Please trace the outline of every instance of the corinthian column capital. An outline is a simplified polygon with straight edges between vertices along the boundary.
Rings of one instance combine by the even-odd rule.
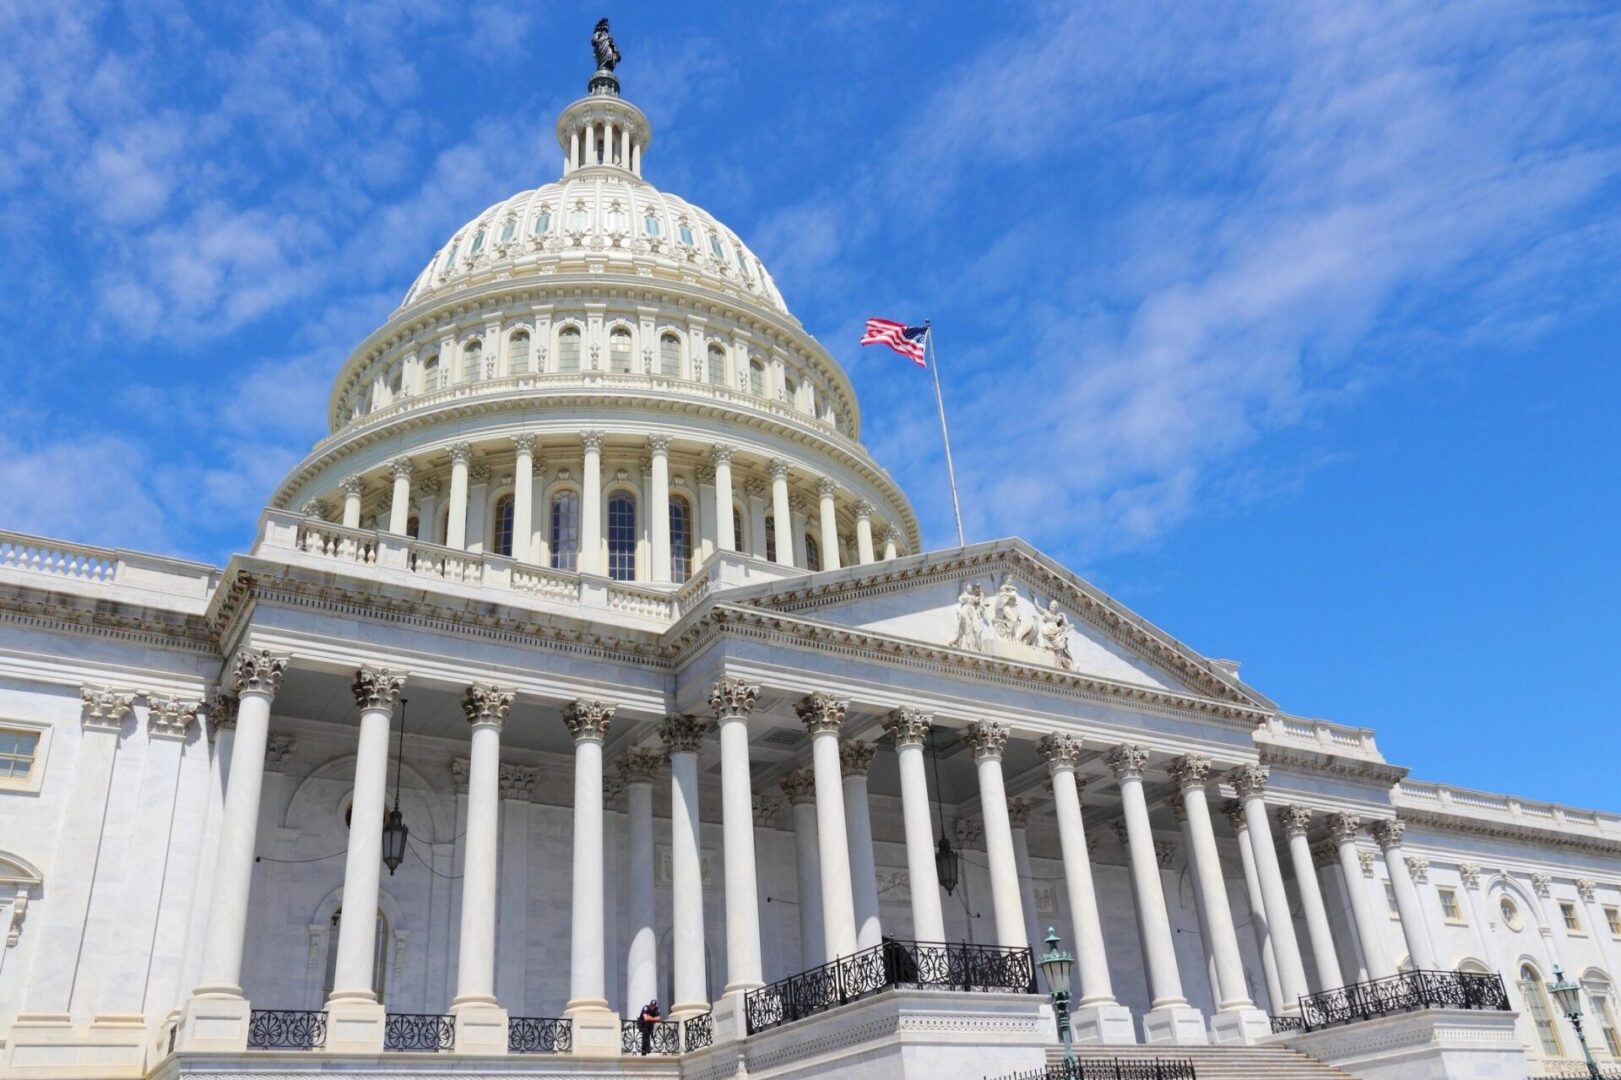
[[[203,705],[202,700],[188,700],[152,695],[147,695],[148,709],[148,730],[150,735],[157,737],[184,739],[191,724],[196,718]]]
[[[665,746],[667,756],[683,753],[697,753],[704,737],[710,729],[711,724],[709,720],[688,714],[682,714],[669,717],[659,726],[659,735]]]
[[[826,692],[818,691],[806,696],[795,705],[795,711],[809,734],[831,733],[837,735],[842,729],[848,702]]]
[[[617,763],[620,774],[626,784],[645,783],[650,784],[655,780],[662,766],[664,755],[656,750],[641,748],[630,748],[621,754]]]
[[[1234,769],[1227,775],[1241,799],[1256,798],[1264,796],[1269,776],[1269,767],[1258,764],[1245,764]]]
[[[364,666],[357,671],[352,687],[357,706],[361,708],[392,708],[397,702],[406,682],[406,674],[393,672],[387,668]]]
[[[1401,845],[1406,824],[1398,819],[1384,819],[1374,823],[1370,830],[1375,840],[1382,850],[1387,850]]]
[[[610,723],[616,711],[616,706],[609,706],[597,700],[578,699],[567,704],[563,711],[563,719],[576,741],[590,740],[600,742],[605,739]]]
[[[1361,818],[1356,815],[1341,812],[1328,815],[1326,824],[1329,835],[1339,844],[1354,842],[1361,830],[1362,824]]]
[[[274,654],[267,650],[257,650],[243,649],[236,654],[232,671],[232,685],[237,697],[250,692],[272,697],[277,689],[291,657],[286,655]]]
[[[740,678],[727,676],[718,679],[712,684],[709,702],[718,721],[736,718],[748,719],[761,688]]]
[[[1169,765],[1169,773],[1181,789],[1192,787],[1204,787],[1213,765],[1210,758],[1195,754],[1187,754],[1174,759]]]
[[[1073,770],[1077,766],[1082,746],[1080,740],[1070,735],[1062,733],[1052,733],[1043,736],[1037,743],[1037,751],[1047,763],[1050,771],[1055,772],[1065,769]]]
[[[990,759],[1001,760],[1009,735],[1009,728],[1005,725],[990,721],[977,721],[969,724],[964,733],[964,740],[971,748],[976,762]]]
[[[891,711],[885,718],[883,725],[885,731],[894,741],[897,747],[924,745],[932,728],[932,715],[922,710],[908,706],[904,706]]]
[[[815,784],[814,771],[810,766],[788,772],[779,783],[790,804],[795,805],[813,803],[815,799]]]
[[[1114,773],[1117,780],[1140,779],[1149,758],[1149,752],[1139,745],[1126,743],[1111,748],[1105,756],[1104,761]]]
[[[1291,836],[1297,833],[1304,835],[1309,829],[1314,815],[1309,808],[1298,805],[1292,804],[1277,809],[1276,817],[1285,834]]]
[[[514,699],[514,692],[503,689],[494,684],[479,684],[475,683],[466,688],[462,702],[464,713],[469,725],[492,724],[499,728],[503,725]]]
[[[840,749],[841,775],[845,777],[860,777],[865,778],[868,774],[876,749],[875,744],[856,740],[841,742]]]
[[[118,731],[132,707],[137,693],[87,686],[81,688],[81,700],[83,707],[82,723],[87,729]]]

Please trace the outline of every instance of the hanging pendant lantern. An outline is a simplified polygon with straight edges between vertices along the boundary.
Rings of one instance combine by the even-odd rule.
[[[960,879],[960,856],[953,848],[946,834],[943,819],[943,794],[940,786],[937,735],[931,725],[929,736],[931,758],[934,765],[937,812],[940,835],[935,855],[937,878],[949,897]]]
[[[404,860],[409,832],[400,809],[400,787],[402,766],[406,700],[402,698],[396,766],[396,789],[394,806],[387,816],[382,831],[382,853],[383,861],[392,876]]]

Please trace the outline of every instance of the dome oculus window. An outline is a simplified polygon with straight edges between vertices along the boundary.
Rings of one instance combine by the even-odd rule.
[[[1503,896],[1500,902],[1500,912],[1504,922],[1511,930],[1518,931],[1522,929],[1523,921],[1517,905],[1511,897]]]

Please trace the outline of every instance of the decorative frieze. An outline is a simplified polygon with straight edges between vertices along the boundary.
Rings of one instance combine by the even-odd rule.
[[[801,805],[815,802],[815,780],[813,767],[805,767],[788,772],[778,784],[791,805]]]
[[[269,735],[267,742],[265,764],[266,769],[273,772],[283,772],[296,750],[296,740],[289,735]]]
[[[827,733],[838,734],[842,729],[848,702],[827,692],[817,691],[800,700],[795,706],[796,713],[808,732],[813,736]]]
[[[762,828],[774,828],[784,802],[783,797],[767,794],[758,794],[753,797],[753,806],[754,818],[756,826]]]
[[[1382,850],[1387,850],[1401,845],[1406,826],[1400,819],[1384,819],[1374,823],[1370,830],[1375,840]]]
[[[923,746],[927,741],[932,728],[932,714],[907,705],[888,712],[883,722],[883,728],[898,748],[904,746]]]
[[[1280,807],[1276,812],[1276,819],[1287,837],[1297,834],[1304,835],[1309,831],[1313,818],[1313,813],[1309,808],[1295,804]]]
[[[1011,828],[1027,828],[1029,816],[1033,808],[1033,804],[1031,800],[1021,797],[1012,797],[1007,800],[1007,809]]]
[[[718,721],[733,719],[747,719],[753,708],[760,690],[759,686],[737,677],[725,676],[714,681],[709,698],[709,703]]]
[[[715,484],[716,473],[713,467],[706,465],[700,465],[695,467],[693,473],[696,483],[701,486],[711,486]]]
[[[535,786],[539,779],[540,771],[538,767],[502,763],[499,770],[499,783],[501,798],[527,801],[531,798]]]
[[[496,685],[474,683],[465,689],[461,705],[469,725],[491,724],[499,728],[504,724],[515,696],[513,691],[503,689]]]
[[[150,736],[184,740],[203,703],[199,700],[186,700],[152,695],[147,693],[148,713],[148,731]]]
[[[406,674],[394,672],[387,668],[365,666],[357,671],[352,687],[357,706],[363,709],[392,709],[397,703],[406,681]]]
[[[1104,760],[1115,776],[1117,780],[1140,780],[1149,759],[1149,754],[1147,750],[1135,744],[1124,743],[1114,746],[1106,753]]]
[[[415,487],[418,493],[423,496],[437,496],[443,490],[441,482],[438,477],[426,476],[416,482]]]
[[[122,691],[105,688],[85,686],[81,688],[82,722],[85,729],[114,732],[120,731],[137,695],[136,691]]]
[[[599,742],[604,740],[617,707],[608,705],[596,699],[577,699],[566,704],[561,715],[575,741],[589,740]]]
[[[233,691],[238,697],[246,693],[256,693],[268,696],[274,695],[290,661],[290,656],[272,653],[268,650],[257,650],[245,649],[238,652],[234,659],[231,678]]]
[[[623,752],[616,761],[618,770],[626,785],[639,783],[650,784],[655,781],[662,766],[664,755],[656,750],[644,748],[630,748]]]
[[[1073,736],[1061,733],[1052,733],[1043,736],[1037,743],[1037,751],[1046,761],[1051,772],[1061,769],[1074,769],[1078,763],[1082,747],[1081,741]]]
[[[987,760],[1001,760],[1009,735],[1009,728],[1005,725],[990,721],[978,721],[968,724],[963,737],[972,750],[975,762]]]
[[[1213,767],[1212,759],[1201,755],[1186,754],[1172,760],[1168,766],[1168,772],[1180,788],[1203,787]]]
[[[685,753],[697,754],[703,739],[710,729],[712,721],[689,714],[680,714],[666,718],[659,727],[658,733],[666,748],[666,755]]]
[[[1260,764],[1248,763],[1237,767],[1229,772],[1228,779],[1235,789],[1241,799],[1264,796],[1269,777],[1269,767]]]
[[[841,775],[845,777],[867,777],[876,749],[875,743],[856,740],[848,740],[840,743],[840,753]]]

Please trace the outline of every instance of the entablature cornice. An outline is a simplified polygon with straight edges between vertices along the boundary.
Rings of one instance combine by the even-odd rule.
[[[1418,809],[1407,806],[1397,806],[1401,818],[1412,826],[1432,829],[1437,831],[1492,840],[1554,847],[1569,851],[1579,851],[1616,857],[1621,855],[1621,837],[1612,838],[1578,833],[1553,827],[1542,827],[1526,823],[1511,823],[1472,817],[1460,813]]]
[[[1387,791],[1407,776],[1407,768],[1383,762],[1335,754],[1330,752],[1282,745],[1258,739],[1261,764],[1313,775],[1341,777],[1365,783],[1377,785]]]
[[[204,654],[217,652],[216,641],[206,617],[194,614],[183,615],[169,609],[6,584],[0,586],[0,622],[39,631],[86,634],[148,646]]]

